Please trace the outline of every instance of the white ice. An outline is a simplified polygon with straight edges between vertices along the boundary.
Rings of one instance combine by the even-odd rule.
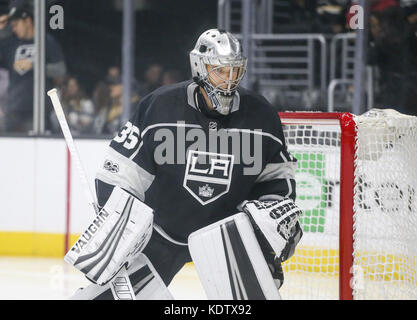
[[[78,288],[87,286],[89,282],[80,272],[63,261],[63,259],[39,258],[7,257],[0,257],[0,300],[62,300],[69,299]],[[205,300],[206,296],[201,285],[194,267],[191,265],[187,265],[176,275],[169,288],[175,299],[182,300]]]
[[[82,273],[66,263],[62,259],[40,258],[6,257],[0,257],[0,300],[64,300],[70,298],[78,288],[87,286],[91,283],[84,277]],[[337,278],[326,278],[315,276],[307,277],[301,274],[286,274],[284,286],[279,290],[283,299],[337,299],[338,295]],[[206,296],[193,264],[187,264],[175,277],[169,287],[172,294],[176,300],[205,300]],[[317,291],[311,292],[305,288],[321,288]]]

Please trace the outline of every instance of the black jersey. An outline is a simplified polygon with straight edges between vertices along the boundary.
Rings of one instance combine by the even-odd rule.
[[[34,65],[35,61],[35,49],[34,39],[27,40],[18,38],[14,35],[0,41],[0,65],[9,71],[9,83],[6,107],[11,112],[32,112],[33,108],[33,95],[34,69],[26,70],[16,70],[14,65],[17,60],[30,60]],[[45,38],[46,64],[52,63],[63,62],[64,58],[61,48],[55,40],[47,33]]]
[[[134,195],[154,209],[154,222],[176,241],[186,242],[190,233],[226,217],[238,212],[237,206],[245,200],[295,198],[295,184],[294,177],[296,161],[287,150],[279,117],[270,104],[261,96],[240,87],[234,98],[232,110],[228,116],[217,117],[202,111],[198,84],[188,81],[158,89],[142,99],[134,115],[111,142],[102,169],[97,173],[96,188],[99,204],[103,205],[110,192],[108,187],[117,185]]]

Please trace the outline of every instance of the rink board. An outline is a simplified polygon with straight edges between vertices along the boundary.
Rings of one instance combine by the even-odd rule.
[[[77,237],[89,223],[92,218],[74,165],[69,166],[67,162],[68,153],[64,139],[26,138],[12,138],[0,137],[0,149],[2,153],[0,160],[0,198],[1,205],[0,224],[0,255],[12,255],[56,257],[63,257],[66,229],[67,213],[70,213],[70,243],[74,242]],[[92,189],[95,174],[103,161],[108,140],[87,140],[81,139],[75,141]]]

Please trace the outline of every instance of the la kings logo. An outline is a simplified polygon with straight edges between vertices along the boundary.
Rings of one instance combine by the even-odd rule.
[[[206,205],[216,200],[222,196],[228,193],[230,186],[234,160],[234,155],[221,154],[190,150],[187,159],[185,175],[183,185],[186,190],[198,201],[203,205]]]
[[[34,44],[29,44],[25,45],[22,45],[17,48],[15,54],[15,62],[21,60],[30,60],[33,64],[34,60],[36,51],[35,46]],[[31,69],[20,69],[16,67],[15,66],[15,70],[19,75],[23,75],[27,73]]]

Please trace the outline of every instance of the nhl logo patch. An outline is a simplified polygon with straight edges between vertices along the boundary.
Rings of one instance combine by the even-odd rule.
[[[217,126],[218,127],[216,122],[210,122],[209,125],[209,130],[217,130]]]
[[[206,205],[216,200],[222,196],[228,193],[230,186],[234,160],[234,155],[212,153],[197,151],[189,151],[187,161],[183,185],[186,190],[198,201],[203,205]]]

